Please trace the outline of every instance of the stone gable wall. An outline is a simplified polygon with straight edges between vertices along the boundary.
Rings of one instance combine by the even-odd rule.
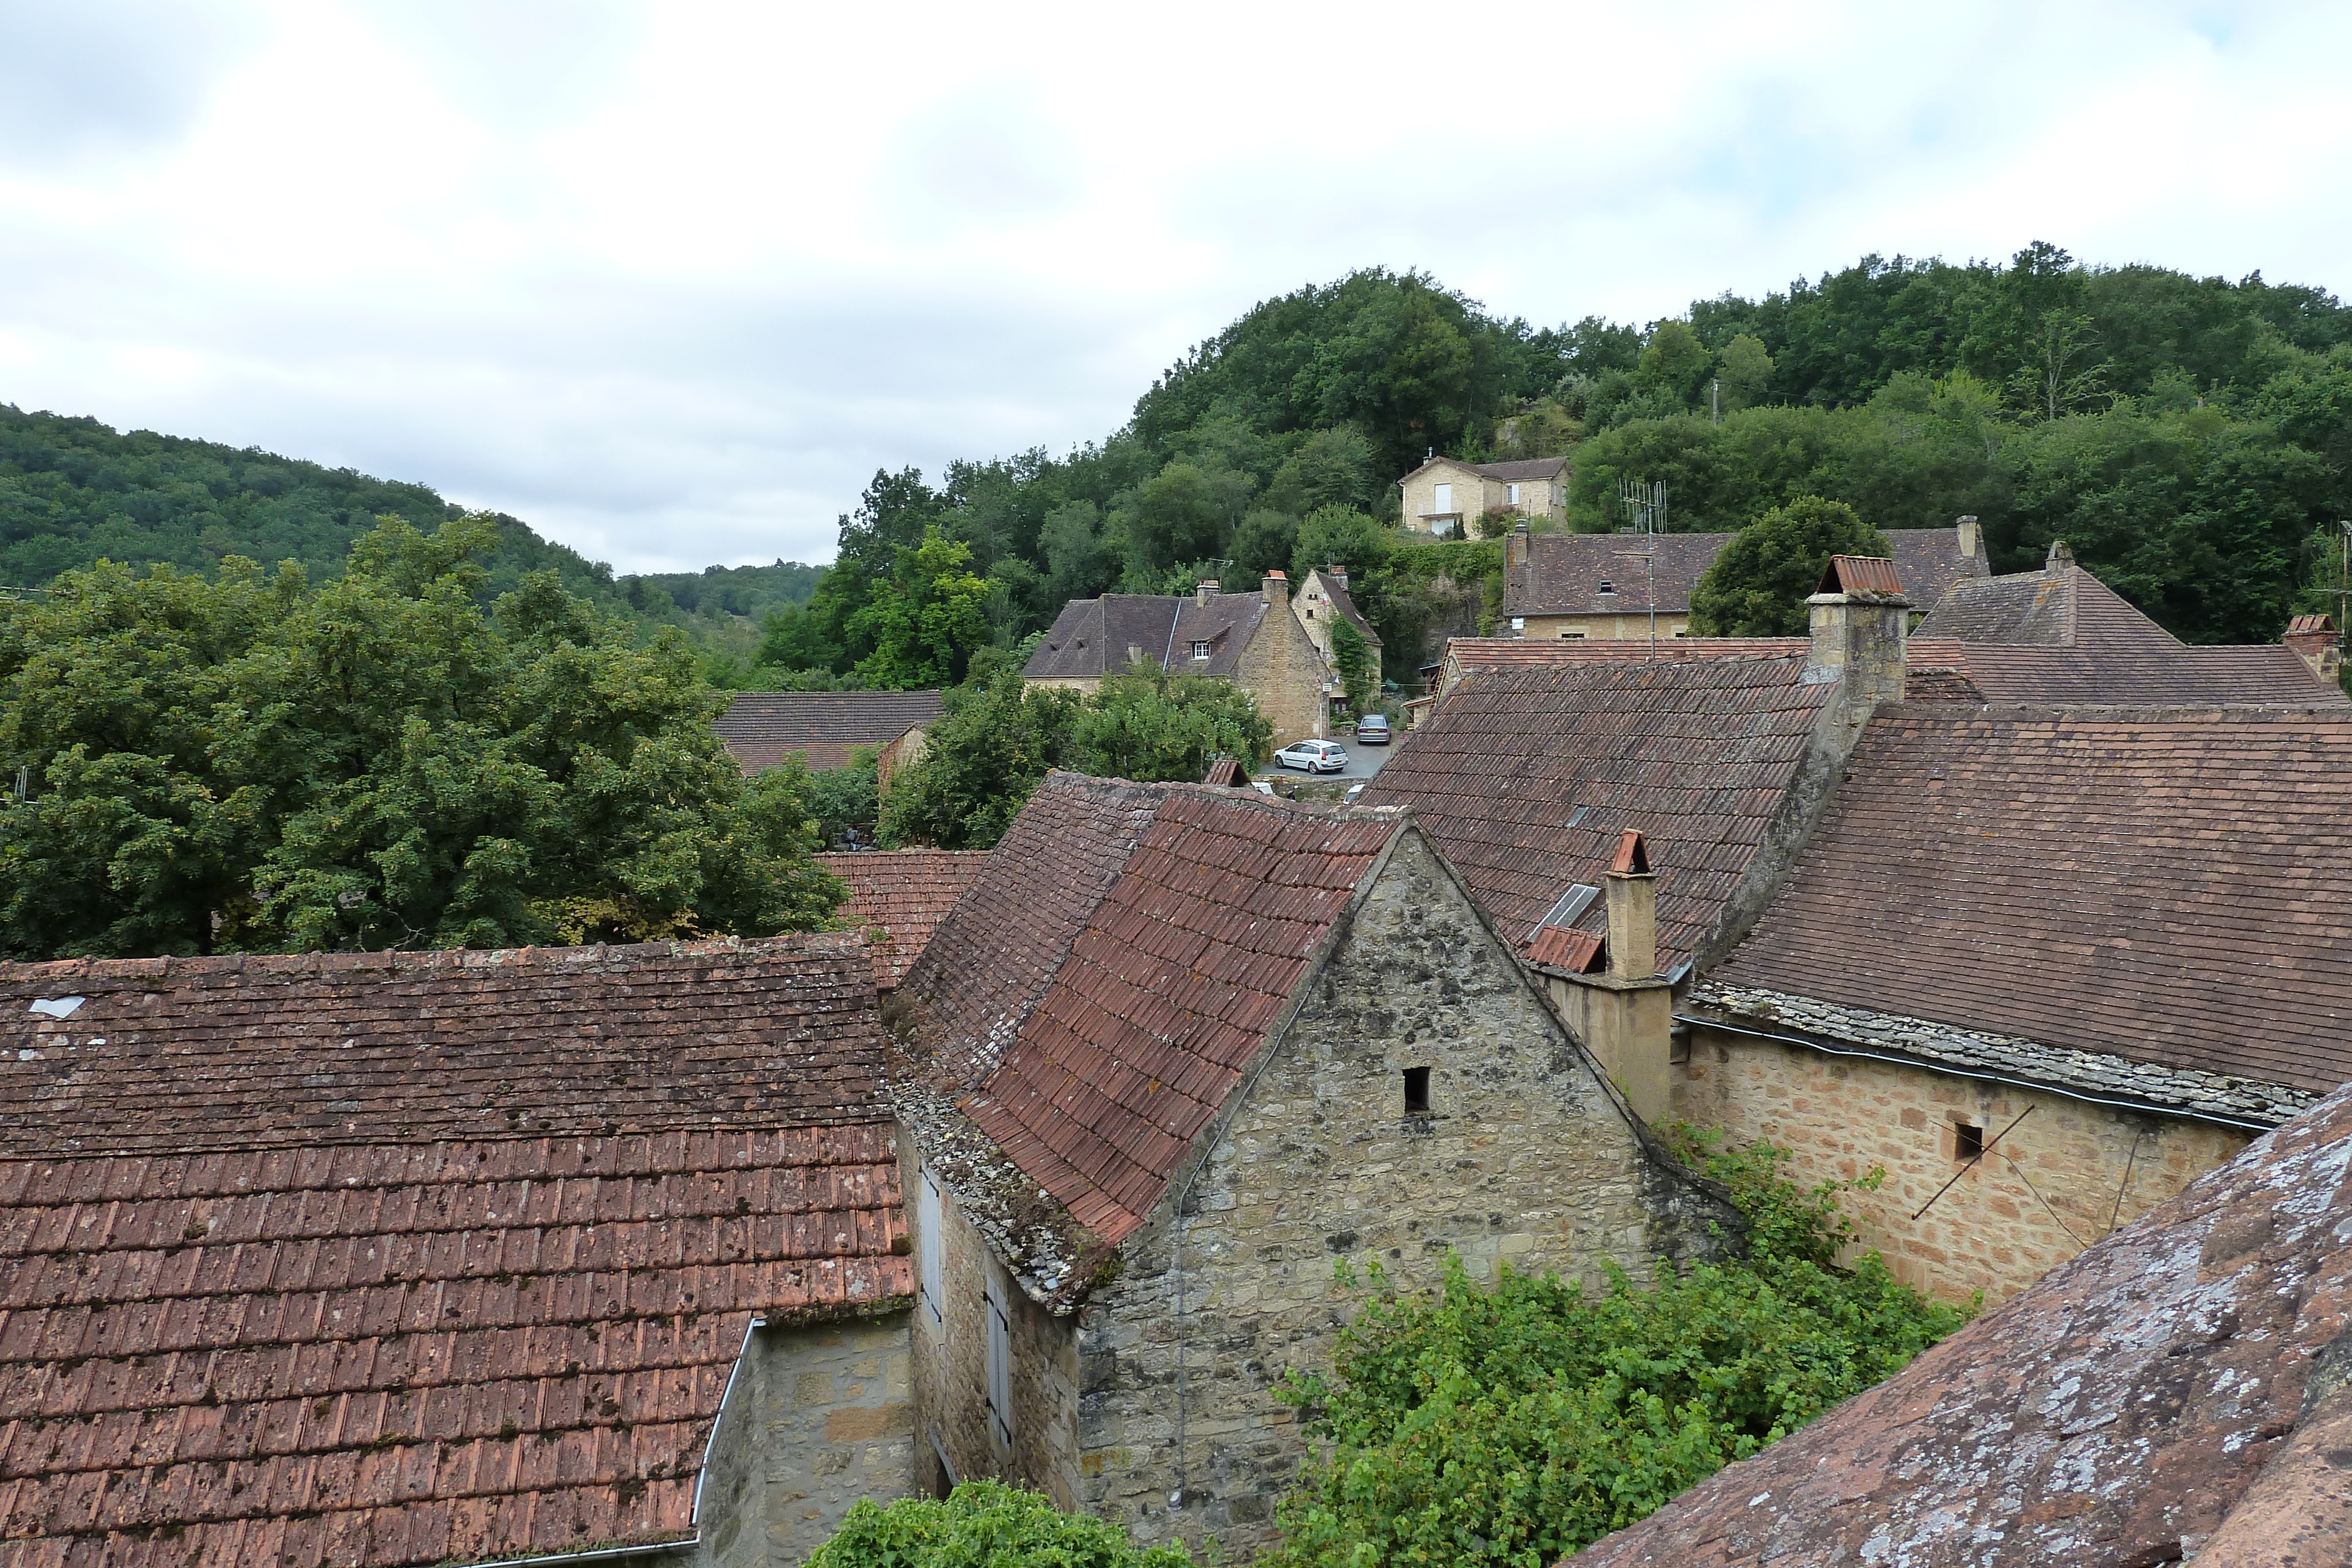
[[[1128,1524],[1142,1541],[1216,1537],[1231,1557],[1245,1560],[1273,1539],[1273,1508],[1306,1451],[1295,1413],[1272,1395],[1288,1367],[1327,1365],[1334,1337],[1359,1301],[1335,1280],[1334,1261],[1379,1257],[1402,1286],[1434,1283],[1449,1249],[1461,1253],[1475,1278],[1492,1279],[1501,1264],[1601,1281],[1604,1259],[1641,1273],[1724,1211],[1661,1195],[1662,1177],[1593,1069],[1507,958],[1419,834],[1404,837],[1328,967],[1316,978],[1289,1033],[1205,1157],[1178,1219],[1165,1207],[1125,1249],[1124,1275],[1081,1309],[1076,1339],[1082,1508]],[[1432,1069],[1432,1114],[1404,1113],[1402,1069]]]
[[[1524,617],[1520,635],[1532,640],[1554,640],[1571,633],[1580,633],[1588,639],[1646,642],[1650,635],[1650,617],[1646,607],[1645,590],[1637,578],[1630,591],[1617,596],[1633,601],[1613,613],[1531,615]],[[1686,611],[1670,612],[1661,609],[1656,619],[1656,637],[1663,642],[1688,633],[1689,616]]]
[[[1840,1205],[1858,1221],[1860,1244],[1879,1250],[1898,1280],[1955,1301],[1982,1291],[1989,1304],[2007,1299],[2118,1225],[2128,1223],[2246,1147],[2252,1134],[2151,1112],[2145,1114],[1888,1062],[1848,1058],[1696,1025],[1686,1061],[1673,1068],[1675,1114],[1693,1124],[1724,1130],[1737,1145],[1765,1139],[1793,1152],[1790,1175],[1801,1185],[1860,1178],[1877,1166],[1887,1174],[1878,1189],[1843,1194]],[[2032,1113],[1916,1221],[1912,1218],[1960,1168],[1954,1124],[1968,1122],[1990,1142],[2031,1105]]]
[[[1328,706],[1324,685],[1331,674],[1295,615],[1286,611],[1265,615],[1254,638],[1236,661],[1234,680],[1254,695],[1259,708],[1275,726],[1274,745],[1278,747],[1301,739],[1319,738],[1327,735]]]

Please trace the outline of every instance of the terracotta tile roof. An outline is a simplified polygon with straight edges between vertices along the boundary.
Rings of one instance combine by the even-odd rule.
[[[1464,671],[1569,664],[1786,656],[1809,653],[1808,638],[1661,638],[1653,644],[1648,639],[1557,638],[1455,638],[1447,640],[1447,657]]]
[[[1816,591],[1884,597],[1906,597],[1906,591],[1896,571],[1895,562],[1890,559],[1849,555],[1833,555],[1829,559]]]
[[[1196,595],[1110,595],[1068,602],[1023,669],[1025,678],[1092,678],[1118,674],[1129,665],[1132,649],[1148,664],[1177,673],[1230,676],[1261,625],[1268,607],[1261,591]],[[1210,657],[1196,661],[1190,656],[1194,642],[1209,643]]]
[[[1570,1560],[1576,1568],[1676,1563],[1681,1568],[1820,1568],[1860,1563],[2128,1568],[2192,1560],[2203,1568],[2341,1568],[2352,1559],[2352,1512],[2340,1466],[2352,1428],[2352,1392],[2343,1375],[2347,1301],[2352,1299],[2352,1089],[2339,1092],[1916,1360],[1907,1369]]]
[[[2332,616],[2324,613],[2294,615],[2286,631],[2288,635],[2332,634],[2336,631]]]
[[[740,693],[714,726],[730,753],[749,774],[777,765],[791,752],[803,752],[812,771],[848,765],[851,750],[859,746],[883,747],[941,716],[944,709],[940,692],[931,691]]]
[[[1405,738],[1360,798],[1365,806],[1407,806],[1463,876],[1508,943],[1522,944],[1572,884],[1598,884],[1625,828],[1641,829],[1658,873],[1658,963],[1664,972],[1689,959],[1716,927],[1797,773],[1834,684],[1804,684],[1802,655],[1629,664],[1609,659],[1473,672]],[[1600,931],[1604,913],[1596,900],[1577,925]]]
[[[521,950],[98,960],[0,965],[0,1157],[529,1134],[569,1135],[866,1121],[886,1116],[870,962],[857,936],[835,934],[764,941]],[[30,1012],[33,1000],[73,995],[88,998],[66,1019]]]
[[[1220,758],[1212,761],[1202,782],[1212,787],[1226,789],[1240,789],[1251,787],[1248,773],[1238,759],[1231,758]]]
[[[1692,588],[1735,535],[1727,532],[1651,535],[1607,534],[1536,534],[1529,537],[1526,567],[1505,574],[1506,613],[1515,615],[1581,614],[1645,611],[1650,603],[1647,572],[1655,570],[1656,606],[1662,612],[1688,613]],[[1961,556],[1956,528],[1885,529],[1894,552],[1895,571],[1916,605],[1933,605],[1956,583],[1984,578],[1989,570],[1984,555]],[[1654,568],[1619,552],[1644,549],[1645,542],[1655,545]],[[1599,592],[1603,580],[1612,583],[1613,594]]]
[[[829,1070],[836,1055],[870,1067],[881,1045],[863,950],[854,940],[825,936],[760,944],[360,960],[192,960],[7,967],[0,975],[0,1012],[16,1030],[0,1158],[0,1530],[8,1561],[165,1567],[235,1562],[369,1568],[482,1560],[688,1536],[701,1459],[750,1322],[882,1310],[911,1296],[892,1126],[873,1117],[871,1087],[845,1093]],[[29,1012],[28,998],[87,998],[59,1019]]]
[[[961,1112],[1036,1185],[1103,1242],[1114,1245],[1139,1226],[1266,1038],[1327,935],[1402,824],[1394,815],[1312,809],[1199,786],[1108,783],[1051,774],[911,974],[906,990],[919,1000],[929,1043],[970,1088]],[[1002,911],[1027,911],[1042,936],[1008,966],[1001,959]]]
[[[1965,708],[1905,704],[1881,710],[1853,757],[1834,806],[1759,924],[1709,979],[2158,1063],[2326,1092],[2352,1075],[2352,715],[2326,711]]]
[[[895,988],[986,860],[985,853],[929,850],[821,853],[816,859],[850,888],[839,915],[862,930],[871,948],[877,984],[885,989]]]

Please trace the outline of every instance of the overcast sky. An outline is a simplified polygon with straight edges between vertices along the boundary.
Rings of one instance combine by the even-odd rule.
[[[1423,268],[1501,313],[1548,325],[1594,313],[1647,321],[1727,288],[1752,294],[1877,253],[2002,257],[2038,236],[2086,258],[2352,288],[2352,5],[2121,4],[1283,6],[544,5],[454,0],[268,5],[0,0],[0,399],[431,483],[454,500],[503,509],[625,571],[831,556],[835,525],[875,469],[1069,446],[1117,429],[1158,371],[1260,299],[1366,265]]]

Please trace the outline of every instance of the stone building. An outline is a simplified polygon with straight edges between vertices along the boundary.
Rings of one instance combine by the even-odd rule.
[[[941,693],[932,690],[904,692],[824,692],[739,693],[714,725],[727,750],[747,775],[761,772],[796,752],[813,772],[845,767],[860,747],[876,750],[878,785],[886,791],[893,773],[920,758],[927,727],[944,714]]]
[[[1310,641],[1336,677],[1337,666],[1333,645],[1333,626],[1342,620],[1354,628],[1366,643],[1371,683],[1377,690],[1382,678],[1381,639],[1355,604],[1349,592],[1348,570],[1344,564],[1309,570],[1292,603]]]
[[[2340,683],[2343,672],[2343,641],[2332,617],[2324,613],[2293,616],[2283,642],[2323,682]]]
[[[1949,672],[1916,671],[1902,598],[1842,559],[1813,602],[1814,634],[1795,653],[1780,639],[1647,659],[1631,652],[1474,662],[1362,797],[1367,804],[1407,805],[1644,1115],[1671,1114],[1790,1146],[1805,1180],[1889,1175],[1848,1204],[1901,1277],[1946,1294],[2003,1297],[2191,1179],[2352,1071],[2342,1024],[2352,1013],[2352,716],[2280,648],[2302,706],[2211,708],[1989,703]],[[1655,982],[1607,961],[1606,886],[1631,829],[1654,873],[1659,979],[1671,988],[1663,1029]],[[2194,664],[2118,657],[2105,677],[2129,691],[2205,679]],[[2078,650],[2025,648],[2003,669],[2068,689]],[[2100,591],[2062,579],[2040,592],[2074,599],[2077,626],[2105,612]]]
[[[1286,573],[1270,571],[1256,593],[1224,593],[1216,580],[1203,580],[1191,595],[1108,595],[1068,602],[1022,672],[1028,685],[1095,691],[1105,677],[1134,670],[1223,678],[1249,692],[1274,727],[1276,746],[1326,736],[1333,673],[1291,606]]]
[[[2139,1568],[2191,1562],[2199,1568],[2344,1568],[2352,1563],[2352,1493],[2343,1479],[2352,1429],[2347,1301],[2352,1298],[2352,1089],[2342,1090],[1924,1354],[1903,1371],[1569,1560],[1574,1568],[1828,1568],[1884,1563],[1926,1568]]]
[[[1531,640],[1583,639],[1649,640],[1654,622],[1657,639],[1665,640],[1688,635],[1692,591],[1735,535],[1730,533],[1532,533],[1521,529],[1507,540],[1504,577],[1504,610],[1513,634]],[[1952,587],[1986,577],[1990,570],[1977,519],[1966,517],[1950,528],[1885,530],[1898,577],[1916,608],[1934,607]]]
[[[914,1455],[908,1320],[915,1294],[868,954],[854,936],[534,951],[163,958],[0,966],[0,1554],[10,1562],[115,1568],[392,1568],[517,1559],[786,1568],[824,1537],[856,1497],[904,1491]]]
[[[910,971],[892,1008],[904,1058],[892,1089],[902,1124],[920,1295],[912,1343],[925,1481],[1000,1475],[1157,1541],[1210,1536],[1244,1557],[1272,1538],[1272,1508],[1305,1450],[1295,1411],[1273,1396],[1287,1368],[1322,1366],[1351,1305],[1334,1260],[1375,1255],[1407,1286],[1433,1281],[1449,1250],[1488,1277],[1502,1264],[1591,1278],[1605,1260],[1639,1271],[1720,1244],[1709,1224],[1737,1225],[1718,1196],[1667,1158],[1554,1016],[1430,841],[1400,812],[1307,807],[1198,785],[1127,785],[1056,773],[1040,789]]]
[[[1477,465],[1435,455],[1398,481],[1401,494],[1401,524],[1407,531],[1444,535],[1466,533],[1484,515],[1498,512],[1565,523],[1570,467],[1565,456]]]

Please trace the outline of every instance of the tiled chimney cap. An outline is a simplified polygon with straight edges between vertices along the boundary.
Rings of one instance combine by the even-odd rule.
[[[1651,874],[1644,836],[1640,831],[1629,828],[1622,831],[1610,870],[1613,875]]]
[[[1816,591],[1817,594],[1854,594],[1902,597],[1904,591],[1891,559],[1836,554],[1830,559]]]

